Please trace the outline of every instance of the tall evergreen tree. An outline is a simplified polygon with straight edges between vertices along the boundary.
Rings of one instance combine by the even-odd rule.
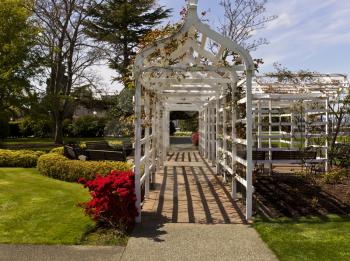
[[[122,81],[126,86],[128,82],[128,77],[130,73],[128,68],[132,61],[135,55],[136,48],[142,38],[164,19],[170,15],[171,9],[166,9],[162,6],[156,6],[156,0],[106,0],[101,4],[89,9],[88,12],[89,20],[85,24],[87,28],[87,34],[98,41],[106,43],[107,47],[106,49],[109,56],[108,60],[111,68],[116,70],[120,76],[117,80]]]

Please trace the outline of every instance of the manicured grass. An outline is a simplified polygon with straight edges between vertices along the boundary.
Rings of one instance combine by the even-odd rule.
[[[350,217],[329,216],[322,218],[303,218],[298,220],[284,219],[280,219],[267,221],[259,218],[254,222],[254,226],[262,238],[275,253],[280,260],[306,260],[310,261],[315,260],[350,260]]]
[[[93,222],[84,214],[82,209],[76,206],[80,202],[86,201],[89,197],[87,190],[83,188],[80,184],[70,183],[60,181],[41,176],[36,169],[8,168],[0,168],[0,243],[18,243],[45,244],[79,244],[83,235],[93,226]]]

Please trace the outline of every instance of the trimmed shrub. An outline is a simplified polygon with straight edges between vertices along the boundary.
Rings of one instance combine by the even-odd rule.
[[[108,173],[112,170],[125,171],[130,170],[132,166],[128,163],[124,162],[100,161],[91,161],[71,160],[62,155],[58,153],[50,153],[43,155],[39,158],[37,166],[38,169],[41,174],[47,176],[64,181],[75,182],[80,178],[85,178],[86,180],[90,180],[94,179],[97,173],[104,175]]]
[[[139,215],[135,204],[136,200],[134,178],[134,173],[130,171],[112,171],[105,176],[102,176],[97,174],[95,180],[87,181],[84,179],[80,179],[79,182],[89,189],[91,197],[92,197],[90,201],[80,204],[85,210],[86,214],[90,216],[95,221],[105,226],[111,227],[123,233],[132,229],[135,223],[135,218]]]
[[[112,148],[116,150],[122,150],[123,148],[123,141],[119,140],[114,140],[112,141],[108,141],[108,145]]]
[[[49,153],[56,153],[62,155],[64,155],[64,147],[57,147],[52,149],[51,149]]]
[[[0,167],[22,167],[26,168],[35,167],[40,156],[44,154],[45,152],[40,151],[22,150],[2,150],[1,148],[0,153]]]
[[[177,137],[188,137],[192,135],[192,132],[188,131],[177,131],[173,134]]]

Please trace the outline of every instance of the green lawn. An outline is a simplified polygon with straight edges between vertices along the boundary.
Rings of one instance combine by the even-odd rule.
[[[275,253],[280,260],[306,260],[310,261],[315,260],[350,260],[350,218],[344,218],[336,216],[329,216],[326,218],[305,218],[297,220],[285,219],[272,220],[268,221],[258,219],[254,222],[254,226],[262,238]]]
[[[0,168],[0,243],[21,243],[44,244],[78,244],[85,233],[93,226],[93,222],[84,214],[82,209],[76,206],[79,202],[86,201],[89,197],[87,190],[78,184],[63,182],[39,175],[36,169],[8,168]]]

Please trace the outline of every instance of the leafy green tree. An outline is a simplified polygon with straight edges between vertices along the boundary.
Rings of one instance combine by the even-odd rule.
[[[112,99],[111,104],[111,108],[109,109],[108,116],[109,120],[107,124],[107,133],[111,135],[119,135],[128,136],[132,134],[133,126],[133,117],[134,113],[133,106],[133,101],[134,89],[124,88],[119,94]]]
[[[131,64],[136,53],[136,49],[141,39],[150,32],[153,28],[170,15],[171,10],[160,6],[156,7],[156,0],[106,0],[101,4],[89,9],[88,12],[89,19],[86,23],[87,29],[87,34],[98,41],[106,44],[106,50],[110,58],[108,59],[110,67],[118,72],[121,76],[116,80],[121,80],[126,87],[129,83],[128,79],[130,75],[129,67]]]
[[[0,3],[0,86],[0,117],[6,120],[11,112],[15,111],[15,107],[25,107],[25,102],[29,101],[32,91],[30,80],[35,73],[38,66],[38,54],[33,50],[36,43],[38,31],[29,19],[32,14],[24,7],[30,3],[26,0],[2,0]]]
[[[93,8],[94,4],[94,0],[35,0],[33,8],[34,15],[33,19],[41,29],[40,38],[40,47],[45,58],[45,66],[46,72],[43,76],[43,81],[46,81],[45,103],[54,123],[54,139],[56,144],[63,144],[63,123],[74,100],[74,89],[81,86],[95,82],[95,76],[89,68],[94,65],[101,56],[99,50],[84,33],[84,21],[88,18],[84,11],[89,7]]]

